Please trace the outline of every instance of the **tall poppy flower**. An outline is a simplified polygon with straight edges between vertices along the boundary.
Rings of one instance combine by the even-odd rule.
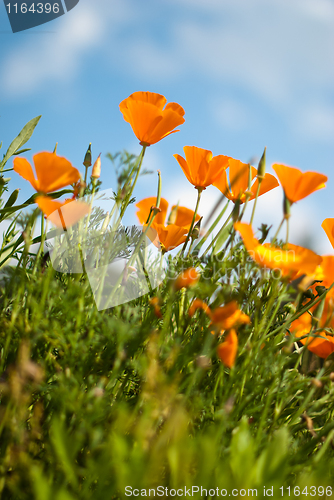
[[[245,203],[247,194],[248,194],[250,200],[255,199],[259,181],[254,179],[257,175],[257,169],[256,169],[248,164],[243,163],[230,157],[228,161],[229,173],[229,181],[227,176],[227,172],[224,170],[213,184],[216,187],[224,194],[224,196],[235,203],[238,199],[241,203]],[[273,189],[279,185],[277,180],[273,175],[266,173],[261,182],[258,197]],[[248,191],[249,173],[251,177],[251,182],[250,191]]]
[[[239,232],[243,240],[245,246],[252,259],[261,266],[273,269],[280,269],[283,276],[288,276],[290,279],[296,276],[299,272],[309,275],[314,275],[317,267],[322,262],[322,258],[310,250],[296,245],[290,244],[286,245],[286,249],[272,246],[268,244],[261,245],[255,237],[252,229],[249,224],[239,222],[234,224],[234,228]]]
[[[130,124],[141,145],[149,146],[156,143],[165,137],[180,130],[173,130],[178,126],[184,123],[185,119],[183,117],[185,113],[184,109],[178,104],[173,102],[166,105],[167,101],[164,96],[156,93],[148,92],[135,92],[121,102],[119,106],[123,116],[124,120]]]
[[[235,330],[231,329],[227,335],[225,341],[218,345],[217,352],[218,356],[226,367],[231,368],[235,365],[235,360],[237,355],[238,345],[238,338]]]
[[[171,214],[169,218],[173,217],[173,223],[166,223],[168,204],[167,200],[161,197],[160,204],[160,211],[155,217],[149,231],[148,236],[156,246],[160,246],[163,252],[169,251],[184,243],[191,224],[194,213],[193,211],[185,207],[177,206],[172,206]],[[147,223],[151,208],[156,204],[156,197],[150,197],[142,200],[135,205],[139,209],[136,214],[141,224],[145,225]],[[199,220],[201,216],[197,215],[195,221]]]
[[[78,220],[89,212],[89,208],[86,203],[69,200],[62,202],[56,201],[46,195],[80,180],[80,173],[66,158],[58,156],[54,153],[42,152],[33,156],[36,178],[31,164],[26,159],[18,157],[14,159],[14,171],[30,183],[35,190],[40,193],[35,200],[42,212],[58,227],[68,227],[74,224]],[[61,208],[63,211],[59,212]]]
[[[215,182],[222,174],[228,166],[228,161],[229,157],[223,155],[213,156],[211,151],[193,146],[185,146],[183,149],[185,154],[185,158],[177,154],[172,155],[175,157],[187,178],[189,182],[197,188],[204,189]]]
[[[276,173],[283,188],[286,197],[290,203],[294,203],[306,197],[315,191],[324,188],[328,178],[324,175],[316,172],[308,171],[304,173],[299,169],[297,168],[279,164],[274,164],[272,167]]]

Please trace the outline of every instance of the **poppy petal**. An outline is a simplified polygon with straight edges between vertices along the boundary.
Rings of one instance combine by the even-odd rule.
[[[194,211],[185,207],[179,206],[174,205],[172,208],[172,211],[177,208],[176,213],[176,217],[174,223],[175,225],[183,227],[189,229],[193,218],[194,212]],[[196,214],[195,222],[196,222],[200,219],[200,215]]]
[[[258,196],[260,196],[273,189],[279,186],[279,184],[276,178],[272,175],[268,173],[266,173],[260,185],[260,188]],[[251,200],[255,198],[258,187],[258,179],[256,179],[251,189],[251,190],[253,192],[253,196],[249,199]]]
[[[33,170],[31,164],[24,158],[19,158],[19,157],[14,159],[13,163],[14,167],[13,167],[15,172],[19,174],[21,177],[30,182],[30,183],[35,190],[38,191],[39,185],[39,181],[35,179]]]
[[[60,157],[53,153],[44,152],[34,155],[33,159],[39,184],[39,191],[49,193],[57,190],[74,183],[80,179],[80,173],[66,158]]]
[[[157,197],[149,197],[139,201],[135,206],[139,209],[136,213],[137,217],[141,224],[146,224],[150,211],[151,207],[156,205]],[[159,224],[164,224],[166,220],[167,215],[168,203],[164,198],[161,198],[160,203],[160,207],[161,212],[156,215],[154,219],[154,223]]]

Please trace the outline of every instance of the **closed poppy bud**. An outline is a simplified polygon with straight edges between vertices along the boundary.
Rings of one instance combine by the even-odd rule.
[[[101,171],[101,157],[100,159],[101,153],[96,160],[93,166],[92,171],[91,177],[96,179],[100,177]]]
[[[90,143],[84,158],[83,165],[87,168],[91,166],[92,164],[91,146],[91,143]]]
[[[266,148],[265,146],[263,154],[259,162],[257,172],[257,178],[263,180],[265,175],[266,161]]]
[[[198,238],[199,236],[200,231],[201,223],[203,217],[201,217],[195,225],[191,233],[190,237],[194,240]]]
[[[195,268],[188,268],[178,276],[174,283],[174,289],[177,291],[184,287],[184,288],[188,288],[194,286],[198,281],[200,277],[198,273]]]

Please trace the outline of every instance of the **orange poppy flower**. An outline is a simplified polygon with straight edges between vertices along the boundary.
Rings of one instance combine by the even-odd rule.
[[[322,358],[326,358],[334,352],[334,337],[326,333],[325,331],[317,332],[316,335],[320,335],[326,339],[309,336],[310,337],[300,338],[306,335],[308,335],[311,330],[312,324],[312,318],[310,314],[305,313],[296,320],[293,321],[290,327],[290,332],[296,337],[301,339],[299,341],[304,345],[312,352]],[[319,323],[319,329],[325,326],[334,328],[334,303],[333,294],[330,296],[327,294],[323,313]]]
[[[173,286],[176,291],[180,290],[182,288],[188,288],[193,286],[196,285],[199,280],[200,276],[196,269],[192,267],[190,267],[184,271],[179,275],[175,281]]]
[[[304,173],[300,170],[296,168],[279,164],[274,164],[272,167],[276,173],[283,188],[286,197],[292,204],[306,197],[315,191],[324,188],[328,179],[325,175],[315,172],[309,171]]]
[[[173,224],[182,227],[189,229],[191,224],[194,213],[192,210],[182,206],[173,205],[171,211],[169,218],[173,217]],[[150,213],[151,207],[155,206],[156,201],[156,197],[149,197],[139,201],[135,206],[139,209],[136,213],[137,217],[141,224],[146,224],[148,217]],[[161,198],[159,207],[160,211],[155,217],[153,223],[153,227],[157,224],[163,225],[166,223],[168,207],[168,203],[166,199]],[[200,215],[196,214],[195,223],[200,219]]]
[[[163,198],[160,199],[160,212],[156,215],[154,220],[147,235],[149,238],[156,246],[161,248],[164,253],[173,249],[185,242],[192,220],[194,212],[187,208],[174,205],[172,208],[171,215],[173,214],[174,223],[165,225],[168,207],[168,202]],[[136,214],[141,224],[146,225],[150,212],[152,206],[155,206],[156,201],[156,197],[151,197],[141,200],[135,205],[139,209]],[[196,221],[200,219],[200,215],[197,214],[195,219]]]
[[[237,326],[239,324],[249,324],[250,320],[249,316],[243,313],[238,309],[238,305],[236,301],[232,301],[224,306],[214,309],[211,314],[211,325],[215,325],[219,330],[227,330]]]
[[[185,242],[189,229],[172,224],[165,226],[161,224],[155,224],[153,223],[147,232],[147,236],[152,242],[156,247],[160,248],[163,253],[165,253],[174,249]]]
[[[238,199],[241,203],[245,202],[247,193],[250,195],[249,200],[255,199],[258,186],[258,179],[253,182],[254,179],[257,175],[257,169],[247,164],[242,163],[241,161],[231,158],[228,160],[229,172],[229,182],[226,171],[223,171],[216,181],[212,184],[216,187],[224,194],[224,196],[235,203]],[[259,196],[260,196],[273,189],[279,185],[277,180],[273,175],[266,173],[264,176],[260,185]],[[252,182],[250,190],[248,192],[249,173],[249,169],[251,169],[251,178]]]
[[[165,137],[180,130],[173,130],[186,121],[183,117],[185,113],[183,108],[178,103],[170,103],[166,104],[167,101],[165,97],[159,94],[150,92],[135,92],[121,102],[119,106],[123,116],[124,120],[130,123],[134,133],[142,145],[149,146],[156,143]]]
[[[207,186],[211,185],[220,177],[227,167],[229,157],[221,155],[213,157],[211,151],[193,146],[186,146],[183,148],[185,155],[185,159],[181,156],[177,154],[173,155],[176,159],[181,167],[189,182],[197,188],[205,189]]]
[[[268,244],[261,245],[254,236],[252,228],[249,224],[239,222],[234,224],[234,228],[239,232],[243,240],[245,246],[252,259],[261,266],[272,269],[279,269],[283,276],[295,277],[298,272],[313,276],[317,267],[322,262],[322,258],[310,250],[292,244],[288,244],[285,250],[281,248],[272,246]]]
[[[193,317],[196,311],[199,309],[203,310],[207,315],[208,316],[211,318],[211,310],[209,306],[204,302],[200,299],[195,299],[190,307],[188,311],[188,315],[191,317]]]
[[[227,335],[225,341],[218,345],[217,352],[218,356],[226,367],[231,368],[235,365],[235,360],[237,355],[238,345],[238,338],[236,333],[234,329],[231,329]]]
[[[33,160],[37,177],[36,179],[31,165],[26,159],[18,157],[14,159],[14,171],[18,173],[20,176],[29,181],[32,186],[37,192],[50,193],[76,182],[81,178],[80,173],[67,159],[58,156],[54,153],[42,152],[33,156]]]
[[[87,203],[70,199],[68,199],[63,202],[56,201],[47,196],[38,196],[35,201],[39,207],[49,220],[57,227],[65,229],[73,225],[79,220],[89,213],[90,207]]]

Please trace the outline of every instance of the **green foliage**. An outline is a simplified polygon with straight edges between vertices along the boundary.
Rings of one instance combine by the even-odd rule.
[[[98,500],[126,498],[126,488],[162,490],[165,499],[170,489],[189,489],[200,498],[197,487],[209,490],[203,497],[213,498],[212,489],[226,490],[228,495],[235,489],[257,490],[257,498],[265,498],[264,491],[273,490],[272,498],[282,498],[280,487],[318,488],[333,485],[334,390],[331,358],[324,363],[305,358],[305,349],[295,348],[285,335],[290,322],[306,310],[301,297],[296,302],[296,291],[285,282],[275,279],[274,273],[258,269],[227,224],[210,254],[200,256],[195,252],[182,259],[170,257],[166,279],[156,291],[162,313],[158,316],[149,301],[153,294],[104,311],[97,311],[86,274],[61,274],[54,270],[47,255],[30,253],[30,243],[41,241],[41,236],[33,238],[33,228],[38,215],[37,211],[19,217],[24,234],[18,238],[14,223],[8,228],[0,253],[0,266],[15,254],[19,265],[3,268],[0,286],[0,498],[8,500]],[[217,345],[222,341],[217,334],[213,335],[210,320],[200,309],[190,318],[188,311],[194,297],[210,301],[212,309],[235,299],[241,309],[252,321],[238,329],[239,349],[235,366],[227,369],[217,357]],[[200,270],[201,278],[193,288],[174,291],[173,278],[190,265]],[[136,158],[125,154],[118,180],[117,197],[126,185],[127,195],[133,191],[126,175],[136,175]],[[34,127],[30,126],[10,151],[19,149]],[[308,300],[307,308],[311,307],[326,291],[321,289]],[[2,210],[15,206],[15,190]]]

